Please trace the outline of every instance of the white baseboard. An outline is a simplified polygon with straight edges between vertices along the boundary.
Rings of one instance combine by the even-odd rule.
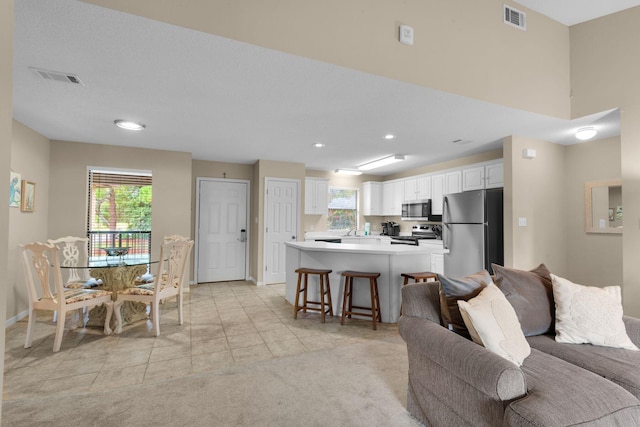
[[[7,328],[12,325],[16,323],[24,318],[28,316],[29,311],[28,310],[24,310],[24,311],[11,318],[7,319],[5,323],[5,328]]]

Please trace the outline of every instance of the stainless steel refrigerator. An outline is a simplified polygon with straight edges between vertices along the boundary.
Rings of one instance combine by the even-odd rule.
[[[451,277],[460,277],[486,269],[492,274],[491,263],[503,265],[504,259],[503,214],[503,190],[499,189],[493,189],[470,191],[446,195],[443,200],[442,238],[445,251],[444,258],[444,275]]]

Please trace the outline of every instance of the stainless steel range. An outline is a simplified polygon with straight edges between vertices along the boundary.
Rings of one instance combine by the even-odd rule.
[[[419,240],[426,239],[439,239],[441,236],[441,226],[439,225],[418,224],[412,227],[412,234],[409,236],[395,236],[391,237],[391,244],[419,245]]]

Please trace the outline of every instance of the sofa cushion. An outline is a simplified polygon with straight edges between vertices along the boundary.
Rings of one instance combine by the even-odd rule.
[[[527,338],[531,347],[538,350],[564,360],[570,363],[595,373],[621,386],[640,399],[640,356],[640,352],[623,349],[582,344],[568,344],[556,342],[553,335],[541,335]]]
[[[523,360],[530,354],[530,347],[523,334],[515,311],[504,295],[493,283],[489,283],[478,295],[468,301],[458,300],[460,312],[474,342],[505,358],[518,366],[522,365]]]
[[[529,336],[547,333],[553,331],[554,315],[554,305],[551,279],[549,271],[543,263],[531,271],[527,271],[508,268],[492,263],[492,268],[495,274],[494,282],[503,292],[508,300],[514,308],[520,322],[524,335]]]
[[[460,278],[451,278],[438,274],[438,278],[440,283],[440,298],[441,312],[443,325],[464,336],[470,338],[468,331],[461,316],[457,302],[459,300],[467,301],[472,298],[478,295],[484,286],[492,281],[488,271],[482,271]]]
[[[623,348],[637,351],[638,349],[628,337],[623,320],[623,312],[621,300],[621,290],[619,286],[610,286],[602,288],[590,286],[582,286],[555,275],[551,275],[556,306],[556,341],[560,342],[577,344],[586,343],[603,346]]]
[[[640,426],[640,401],[621,387],[593,373],[567,362],[536,350],[532,349],[531,355],[525,360],[521,368],[527,378],[527,397],[511,402],[505,411],[504,425],[511,426],[571,426],[588,424],[590,426]]]

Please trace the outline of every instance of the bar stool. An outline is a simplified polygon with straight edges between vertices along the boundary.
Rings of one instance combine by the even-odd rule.
[[[344,271],[341,275],[345,277],[345,281],[341,322],[343,326],[346,315],[351,318],[353,314],[363,316],[372,317],[373,330],[377,330],[377,322],[381,322],[381,313],[377,279],[381,274],[377,272]],[[353,290],[353,278],[360,278],[369,279],[369,284],[371,300],[371,307],[354,306],[352,302]],[[366,310],[370,310],[370,313],[366,313],[353,311],[353,309]]]
[[[295,271],[298,275],[294,308],[294,319],[297,319],[298,311],[303,310],[306,314],[307,310],[318,311],[321,313],[321,322],[325,324],[325,314],[333,315],[333,309],[330,289],[329,274],[333,270],[327,269],[298,268]],[[320,301],[310,301],[307,294],[308,284],[308,274],[318,275],[319,281]],[[301,291],[303,294],[303,304],[299,305],[299,300]],[[304,288],[301,288],[302,277],[304,277]],[[310,307],[309,304],[319,305],[321,307]],[[325,295],[329,301],[325,302]]]
[[[401,275],[404,279],[403,286],[408,284],[410,279],[414,280],[414,283],[432,281],[430,280],[437,281],[438,279],[437,274],[430,272],[420,272],[418,273],[402,273]]]

